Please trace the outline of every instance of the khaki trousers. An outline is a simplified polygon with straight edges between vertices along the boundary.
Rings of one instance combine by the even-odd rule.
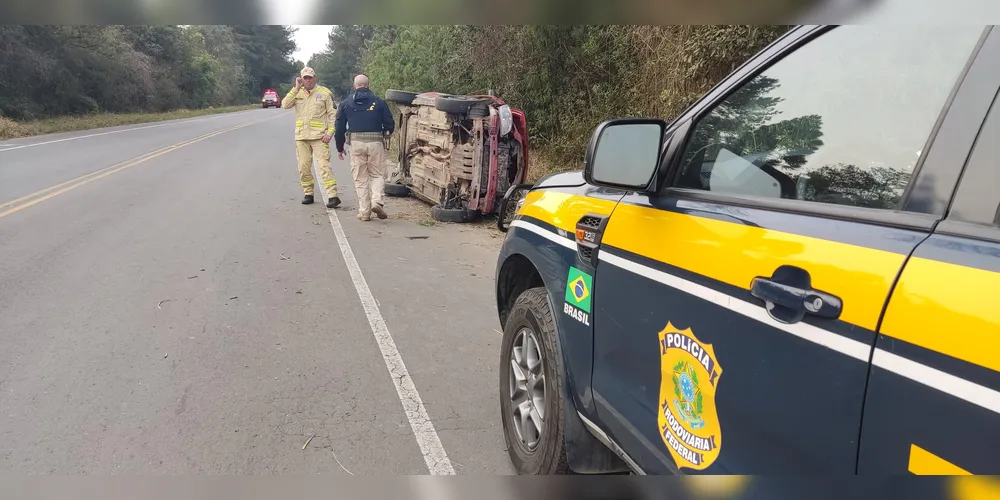
[[[322,180],[322,184],[329,198],[337,196],[336,182],[330,166],[331,158],[330,145],[318,140],[296,140],[296,152],[301,185],[305,195],[313,195],[315,182],[312,171],[313,159],[315,158]]]
[[[359,216],[370,216],[373,203],[383,205],[383,196],[385,168],[385,159],[386,151],[382,142],[355,141],[349,147],[350,159],[353,177],[359,201]]]

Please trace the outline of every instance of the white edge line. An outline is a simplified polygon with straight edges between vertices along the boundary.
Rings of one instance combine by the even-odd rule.
[[[873,364],[886,370],[924,385],[929,386],[953,396],[1000,414],[1000,392],[991,389],[950,374],[924,365],[881,349],[876,349],[873,359]]]
[[[421,399],[382,316],[376,301],[363,275],[361,268],[354,255],[335,209],[328,209],[329,219],[345,262],[373,333],[397,392],[398,396],[429,471],[433,475],[455,475],[455,471]],[[327,196],[323,188],[317,187],[325,205]],[[314,167],[314,178],[320,178],[316,173]]]
[[[111,131],[72,137],[36,143],[17,145],[6,147],[0,143],[0,153],[9,151],[38,146],[58,143],[81,139],[133,131],[167,126],[194,122],[219,118],[241,112],[223,113],[213,117],[200,117],[169,122]]]
[[[767,325],[867,363],[871,350],[870,346],[808,324],[783,324],[771,319],[763,308],[692,282],[605,252],[598,252],[599,260],[711,302]],[[1000,392],[910,360],[881,349],[875,349],[871,361],[875,366],[1000,414]],[[569,248],[576,248],[573,243],[529,222],[517,220],[510,225],[530,231]]]

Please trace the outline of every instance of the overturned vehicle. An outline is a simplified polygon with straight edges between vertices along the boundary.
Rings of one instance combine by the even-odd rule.
[[[444,222],[467,222],[498,213],[500,201],[510,186],[521,184],[527,178],[528,156],[528,138],[525,114],[493,96],[460,96],[433,92],[417,93],[388,89],[385,100],[398,105],[398,164],[392,171],[384,192],[391,196],[413,196],[433,205],[431,212],[433,219]]]

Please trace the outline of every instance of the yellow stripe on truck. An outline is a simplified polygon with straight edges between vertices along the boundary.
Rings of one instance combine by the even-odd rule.
[[[814,288],[836,295],[843,300],[842,321],[874,331],[890,288],[905,258],[900,254],[755,227],[633,205],[621,204],[616,209],[614,216],[603,237],[602,243],[680,268],[743,289],[749,289],[753,278],[760,276],[768,277],[781,265],[794,265],[809,271]]]
[[[996,291],[1000,290],[1000,273],[915,257],[909,261],[890,302],[881,331],[885,335],[1000,372],[1000,314]]]
[[[963,469],[919,447],[915,445],[911,445],[909,457],[908,471],[916,475],[969,475],[970,473]]]
[[[519,215],[529,216],[548,223],[571,233],[575,233],[577,222],[585,215],[589,213],[601,215],[609,215],[615,208],[616,202],[602,199],[560,192],[541,190],[528,192]]]

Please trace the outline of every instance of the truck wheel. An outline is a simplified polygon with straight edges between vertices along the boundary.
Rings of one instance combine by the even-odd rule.
[[[516,300],[507,319],[502,337],[499,372],[500,406],[505,442],[512,464],[519,475],[571,474],[567,461],[564,444],[563,427],[562,368],[556,344],[556,333],[553,314],[549,306],[545,287],[537,287],[525,291]]]
[[[475,106],[480,103],[484,103],[488,102],[483,99],[463,96],[440,96],[435,99],[435,108],[446,113],[463,115],[468,113]]]
[[[406,197],[410,195],[409,187],[403,184],[391,183],[385,185],[383,190],[386,195],[396,197]]]
[[[418,94],[413,92],[390,89],[388,89],[385,96],[385,100],[388,101],[403,105],[410,105]]]
[[[439,205],[434,205],[431,210],[431,214],[433,219],[440,222],[465,223],[470,222],[474,222],[480,219],[481,215],[478,211],[470,210],[467,208],[446,208]]]

